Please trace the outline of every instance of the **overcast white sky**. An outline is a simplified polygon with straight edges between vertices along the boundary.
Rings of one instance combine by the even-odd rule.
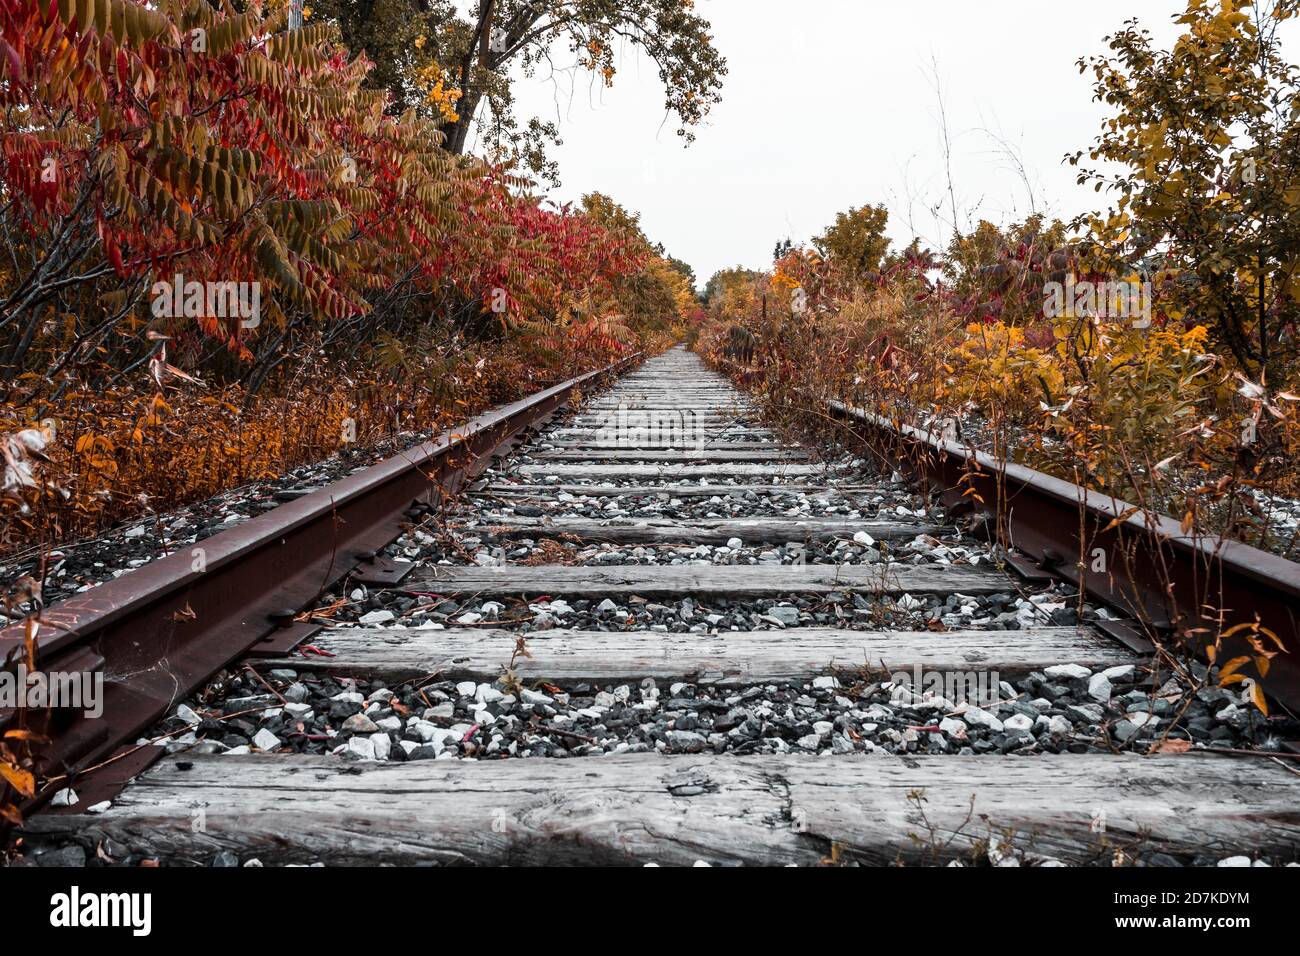
[[[716,269],[735,264],[764,269],[779,238],[807,241],[848,206],[885,202],[891,211],[890,236],[900,245],[915,231],[935,246],[950,228],[933,64],[937,64],[950,129],[955,190],[964,228],[966,214],[1003,224],[1028,212],[1029,194],[992,132],[1018,151],[1032,180],[1038,207],[1063,218],[1103,205],[1089,187],[1078,187],[1062,156],[1091,144],[1104,112],[1075,63],[1081,55],[1103,52],[1103,37],[1134,15],[1166,46],[1179,32],[1170,17],[1186,8],[1184,0],[1091,0],[1083,5],[1047,0],[887,0],[697,0],[696,9],[711,21],[717,45],[729,63],[722,98],[690,148],[682,148],[673,118],[665,119],[661,86],[652,62],[625,55],[612,90],[594,85],[589,73],[537,76],[517,83],[520,117],[558,118],[564,145],[554,150],[564,184],[552,197],[564,201],[598,189],[641,214],[645,233],[694,267],[701,286]],[[942,200],[943,222],[929,211]]]

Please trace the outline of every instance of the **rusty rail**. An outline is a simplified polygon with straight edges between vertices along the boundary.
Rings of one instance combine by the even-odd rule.
[[[545,421],[577,391],[623,371],[642,356],[638,354],[476,417],[459,428],[242,523],[57,604],[40,614],[35,663],[42,672],[103,673],[103,718],[97,720],[70,709],[38,711],[29,726],[51,740],[39,750],[38,778],[72,777],[128,744],[219,670],[266,642],[283,647],[300,641],[315,627],[294,623],[293,617],[335,581],[359,569],[378,582],[401,572],[374,554],[400,534],[402,524],[456,491],[484,469],[493,456],[513,450],[525,429]],[[0,660],[15,668],[25,636],[22,624],[0,630]],[[40,792],[30,806],[37,806],[65,781]],[[14,716],[0,712],[0,728]]]

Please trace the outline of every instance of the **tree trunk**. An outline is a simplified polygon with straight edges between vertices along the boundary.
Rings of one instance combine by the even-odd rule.
[[[468,140],[468,134],[473,121],[473,117],[481,99],[481,93],[470,92],[465,94],[461,99],[458,111],[459,118],[456,123],[449,127],[445,131],[447,138],[444,147],[451,153],[457,155],[463,154]]]

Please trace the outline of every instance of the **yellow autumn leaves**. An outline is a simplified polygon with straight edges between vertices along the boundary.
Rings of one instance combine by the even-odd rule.
[[[462,91],[454,86],[448,72],[434,60],[417,71],[416,80],[428,104],[435,108],[443,122],[454,123],[460,119],[455,107],[462,95]],[[415,42],[416,48],[423,48],[425,37],[418,37]]]

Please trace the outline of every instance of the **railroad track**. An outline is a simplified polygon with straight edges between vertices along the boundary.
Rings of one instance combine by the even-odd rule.
[[[304,568],[321,581],[318,553],[280,552],[239,572],[261,610],[300,595],[268,642],[249,614],[221,614],[225,649],[174,667],[156,646],[154,667],[118,671],[121,694],[153,673],[149,700],[103,738],[64,755],[81,769],[46,788],[61,804],[27,820],[28,845],[75,857],[95,847],[115,862],[162,862],[815,864],[820,862],[1205,863],[1240,855],[1289,863],[1300,848],[1300,766],[1276,754],[1249,751],[1291,724],[1251,713],[1230,690],[1192,687],[1167,664],[1099,629],[1108,616],[1061,578],[1009,576],[998,549],[961,531],[960,521],[858,457],[794,445],[767,428],[732,384],[680,347],[648,361],[539,434],[521,432],[526,406],[460,460],[434,470],[450,488],[475,479],[460,498],[393,492],[401,522],[333,548],[329,568],[349,573],[324,596],[267,586]],[[125,624],[66,613],[50,659],[109,647],[92,632]],[[204,583],[189,578],[131,607],[159,622]],[[240,589],[219,585],[195,612],[238,601]],[[574,389],[566,388],[543,403],[551,415]],[[510,452],[478,476],[483,454]],[[180,641],[171,625],[158,642]]]

